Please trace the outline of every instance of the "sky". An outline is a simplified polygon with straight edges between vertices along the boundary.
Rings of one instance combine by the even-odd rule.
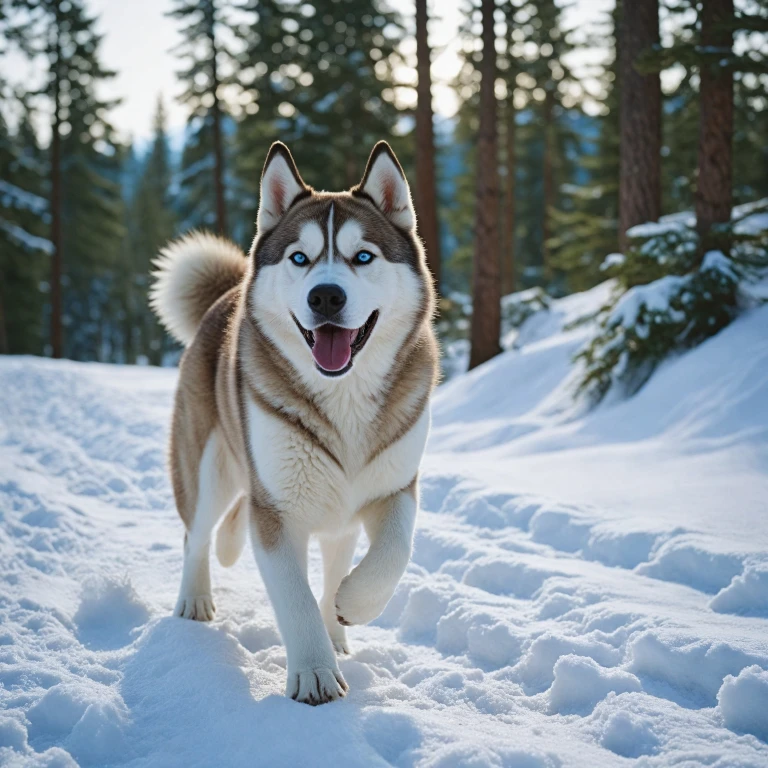
[[[175,74],[179,64],[171,50],[180,41],[177,22],[165,16],[172,4],[170,0],[88,0],[92,11],[99,17],[98,28],[103,36],[101,53],[104,64],[119,73],[103,90],[103,95],[122,99],[122,103],[112,111],[112,121],[122,136],[141,140],[150,136],[152,119],[158,96],[163,95],[167,112],[169,133],[180,135],[187,116],[184,107],[177,100],[180,90]],[[459,68],[457,29],[462,18],[463,0],[431,0],[430,44],[433,50],[434,107],[437,114],[450,117],[457,108],[456,97],[449,84]],[[565,13],[565,28],[584,29],[613,6],[613,0],[577,0]],[[401,12],[407,24],[413,25],[413,0],[390,0],[390,5]],[[580,51],[571,66],[587,68],[595,58],[595,52]],[[10,66],[20,66],[12,61]]]

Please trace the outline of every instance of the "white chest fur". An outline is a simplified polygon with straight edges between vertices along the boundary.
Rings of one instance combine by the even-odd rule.
[[[427,439],[430,421],[429,407],[425,409],[419,419],[406,434],[375,457],[372,461],[364,463],[371,449],[362,436],[364,431],[348,423],[340,431],[343,437],[350,436],[339,459],[342,468],[310,437],[280,418],[265,411],[255,402],[249,401],[247,407],[248,439],[258,478],[284,514],[297,524],[311,532],[342,530],[362,507],[373,501],[391,494],[407,486],[416,474]]]

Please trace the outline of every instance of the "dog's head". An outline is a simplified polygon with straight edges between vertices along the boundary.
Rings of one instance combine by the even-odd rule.
[[[286,146],[276,142],[268,154],[262,177],[256,237],[251,252],[254,271],[249,305],[252,315],[269,339],[306,379],[342,377],[354,370],[367,370],[373,375],[384,375],[398,350],[432,309],[432,288],[420,242],[416,235],[416,219],[407,182],[397,159],[387,142],[380,142],[372,151],[361,183],[346,193],[316,192],[304,183]]]

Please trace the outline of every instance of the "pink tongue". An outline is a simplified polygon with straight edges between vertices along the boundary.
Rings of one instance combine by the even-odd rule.
[[[313,356],[320,367],[328,371],[337,371],[343,369],[349,362],[351,358],[351,345],[357,333],[357,329],[347,329],[327,324],[314,329],[314,345],[312,349]]]

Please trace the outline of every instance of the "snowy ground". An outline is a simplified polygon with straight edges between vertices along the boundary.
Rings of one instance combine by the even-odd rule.
[[[218,617],[211,626],[169,617],[180,577],[182,533],[164,470],[165,439],[175,372],[14,358],[0,360],[0,765],[6,766],[427,766],[510,766],[521,768],[621,765],[768,766],[768,307],[753,311],[698,349],[664,366],[634,399],[582,416],[569,404],[570,358],[589,332],[583,327],[563,333],[562,326],[600,303],[600,289],[562,301],[526,322],[514,351],[442,388],[434,403],[434,428],[424,468],[423,503],[413,561],[394,599],[375,626],[352,629],[353,653],[340,664],[352,691],[343,702],[313,709],[282,698],[285,659],[268,602],[250,554],[229,571],[213,567]],[[313,582],[320,588],[317,554],[312,555]]]

